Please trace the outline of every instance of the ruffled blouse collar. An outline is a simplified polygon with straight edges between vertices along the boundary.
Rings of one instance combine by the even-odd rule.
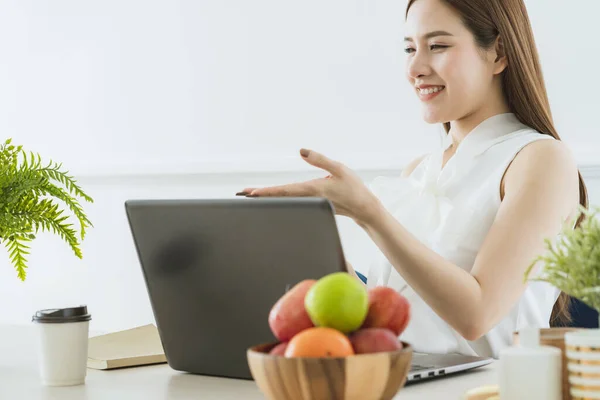
[[[492,116],[483,121],[472,130],[462,141],[457,148],[456,154],[461,153],[461,156],[476,156],[483,152],[497,141],[507,139],[506,135],[513,134],[528,127],[520,122],[514,113],[503,113]],[[442,142],[442,152],[446,151],[453,142],[453,138],[451,134],[446,134]]]

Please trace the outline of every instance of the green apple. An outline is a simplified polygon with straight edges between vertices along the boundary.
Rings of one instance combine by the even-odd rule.
[[[369,302],[367,289],[358,279],[345,272],[338,272],[324,276],[313,285],[306,294],[305,301],[305,308],[314,325],[328,327],[339,330],[345,334],[358,330],[363,323],[367,315]]]

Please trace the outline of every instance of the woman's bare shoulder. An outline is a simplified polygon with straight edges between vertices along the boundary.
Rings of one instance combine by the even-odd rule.
[[[579,202],[579,185],[577,164],[574,155],[566,144],[558,140],[540,140],[525,146],[508,167],[503,178],[501,189],[501,199],[510,191],[514,193],[521,193],[525,187],[534,187],[538,188],[544,185],[550,185],[556,194],[554,201],[568,203],[575,208]],[[551,199],[545,199],[546,203]]]
[[[416,158],[410,162],[403,168],[401,173],[401,177],[408,177],[414,170],[429,154],[423,154]]]

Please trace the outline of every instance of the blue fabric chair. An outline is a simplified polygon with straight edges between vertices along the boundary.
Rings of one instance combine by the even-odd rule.
[[[599,328],[598,313],[587,305],[576,299],[572,299],[570,309],[572,316],[572,322],[568,326],[572,327],[585,328]],[[367,279],[364,275],[357,271],[355,272],[361,280],[366,284],[367,283]]]
[[[570,309],[572,317],[572,321],[569,325],[570,327],[585,328],[599,328],[598,316],[598,312],[593,309],[582,302],[576,299],[572,299]]]
[[[357,275],[365,284],[367,283],[367,279],[364,275],[357,271],[355,271]]]

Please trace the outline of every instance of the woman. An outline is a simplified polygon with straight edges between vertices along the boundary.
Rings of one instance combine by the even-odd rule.
[[[560,139],[554,127],[532,32],[523,0],[410,0],[406,12],[406,75],[423,107],[425,122],[444,124],[445,136],[440,148],[409,163],[398,178],[377,178],[369,188],[347,167],[316,152],[302,149],[300,154],[309,163],[331,173],[327,178],[268,188],[246,188],[243,193],[252,197],[269,196],[316,196],[329,198],[338,214],[350,217],[364,229],[377,246],[379,255],[369,270],[367,283],[369,287],[383,285],[395,288],[410,300],[413,318],[401,338],[413,345],[416,351],[440,353],[456,352],[466,354],[497,357],[501,349],[511,344],[513,332],[528,326],[547,327],[552,318],[569,318],[564,295],[548,284],[537,282],[524,283],[524,273],[531,261],[545,249],[544,238],[557,237],[564,223],[576,225],[577,205],[587,206],[587,192],[570,150]]]

